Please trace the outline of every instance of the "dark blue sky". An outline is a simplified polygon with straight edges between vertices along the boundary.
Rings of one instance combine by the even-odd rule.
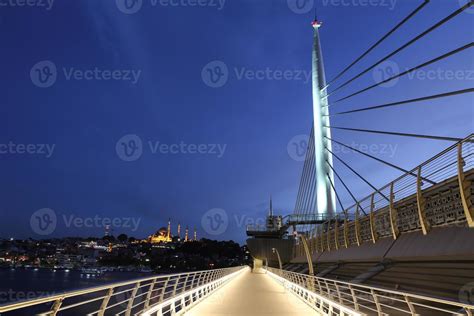
[[[292,212],[303,163],[292,158],[291,139],[309,132],[311,124],[311,84],[301,75],[311,70],[312,29],[310,23],[315,13],[296,14],[285,1],[227,0],[222,7],[217,1],[201,1],[202,6],[189,6],[193,1],[180,0],[179,5],[144,0],[138,13],[126,14],[119,9],[121,1],[55,1],[51,8],[13,6],[14,1],[0,7],[0,25],[2,44],[0,51],[1,83],[0,147],[1,201],[0,237],[99,236],[103,234],[102,221],[88,225],[90,218],[119,219],[114,232],[144,237],[167,223],[167,219],[197,228],[199,236],[244,241],[246,223],[261,222],[267,209],[269,195],[273,194],[275,211],[285,214]],[[329,0],[318,2],[319,16],[324,23],[321,33],[327,75],[330,79],[423,1],[411,0],[379,0],[380,6],[345,6]],[[389,109],[337,117],[332,120],[333,125],[462,137],[473,131],[473,94]],[[374,89],[335,106],[332,112],[465,88],[474,86],[472,49],[426,68],[435,77],[404,77],[395,83]],[[403,70],[466,44],[474,39],[472,8],[396,56],[382,70]],[[334,138],[355,145],[378,145],[375,155],[410,169],[446,147],[450,143],[333,131]],[[433,0],[424,10],[347,74],[345,80],[460,7],[466,0]],[[382,185],[400,174],[351,152],[340,154],[376,185]],[[121,137],[136,134],[142,142],[142,155],[133,161],[125,161],[120,157]],[[220,87],[210,87],[205,66],[212,61],[221,61],[228,68],[228,80]],[[36,212],[44,208],[53,209],[58,221],[49,234],[38,234]],[[205,224],[208,210],[222,209],[228,217],[228,225],[224,233],[213,231]],[[56,68],[56,78],[49,87],[38,87],[37,74],[45,64],[49,60]],[[337,94],[342,96],[374,83],[378,75],[376,69]],[[358,197],[370,194],[370,189],[335,163]],[[148,142],[180,146],[177,154],[162,148],[160,153],[152,153]],[[287,72],[288,80],[275,75],[275,70]],[[262,80],[251,77],[257,71],[265,71]],[[446,72],[457,72],[459,77],[456,81]],[[201,153],[188,153],[198,150],[189,145],[201,146]],[[350,204],[350,197],[343,195],[344,204]],[[239,76],[247,69],[249,76]]]

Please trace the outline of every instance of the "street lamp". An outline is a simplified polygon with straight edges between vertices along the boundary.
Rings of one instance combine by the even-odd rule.
[[[282,263],[280,255],[277,249],[276,248],[272,248],[272,252],[275,253],[276,253],[279,263],[279,269],[282,270]]]
[[[309,274],[310,276],[314,276],[314,272],[312,260],[310,251],[306,237],[304,234],[301,234],[295,231],[295,235],[301,237],[301,241],[302,241],[305,252],[309,270]]]

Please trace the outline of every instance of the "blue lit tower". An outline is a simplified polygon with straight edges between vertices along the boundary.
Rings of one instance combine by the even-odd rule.
[[[328,174],[334,184],[334,178],[333,173],[327,162],[328,161],[332,166],[332,156],[325,148],[325,147],[332,151],[331,142],[327,140],[326,136],[330,138],[330,129],[323,126],[330,127],[330,121],[328,116],[323,116],[329,113],[328,109],[327,90],[319,33],[319,29],[322,23],[316,19],[312,24],[314,29],[312,59],[312,81],[313,111],[315,156],[317,209],[317,213],[333,216],[336,210],[336,206],[335,193],[329,180]]]

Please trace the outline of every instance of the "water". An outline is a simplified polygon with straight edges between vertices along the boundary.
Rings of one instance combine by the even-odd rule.
[[[31,269],[16,268],[18,269],[0,269],[0,305],[9,303],[20,300],[39,298],[50,295],[58,294],[67,291],[91,287],[99,285],[150,276],[151,274],[147,273],[129,272],[106,272],[99,276],[88,276],[84,275],[79,271],[72,270],[68,272],[64,270],[60,270],[40,269],[36,271]],[[28,315],[20,313],[7,313],[4,315]]]

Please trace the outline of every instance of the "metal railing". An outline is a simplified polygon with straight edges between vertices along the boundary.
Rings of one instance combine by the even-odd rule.
[[[399,234],[422,230],[424,234],[428,234],[431,228],[447,225],[467,225],[474,227],[472,216],[472,206],[462,206],[466,203],[470,205],[474,204],[474,196],[460,190],[460,178],[466,179],[462,186],[468,186],[474,184],[474,133],[463,140],[453,145],[359,201],[344,212],[355,217],[347,217],[344,223],[344,215],[339,214],[339,220],[329,221],[307,232],[313,251],[320,252],[339,249],[368,242],[375,243],[379,238],[392,237],[396,239]],[[301,245],[297,245],[296,253],[302,256],[303,250]]]
[[[235,267],[230,268],[156,276],[72,291],[36,299],[22,301],[0,306],[0,313],[15,312],[19,311],[23,314],[51,316],[58,315],[96,315],[100,316],[107,315],[178,315],[187,310],[248,267]]]
[[[285,287],[316,310],[326,315],[472,315],[474,311],[474,305],[471,305],[439,298],[426,296],[354,283],[345,282],[323,278],[272,268],[266,268],[270,276],[285,285]]]

